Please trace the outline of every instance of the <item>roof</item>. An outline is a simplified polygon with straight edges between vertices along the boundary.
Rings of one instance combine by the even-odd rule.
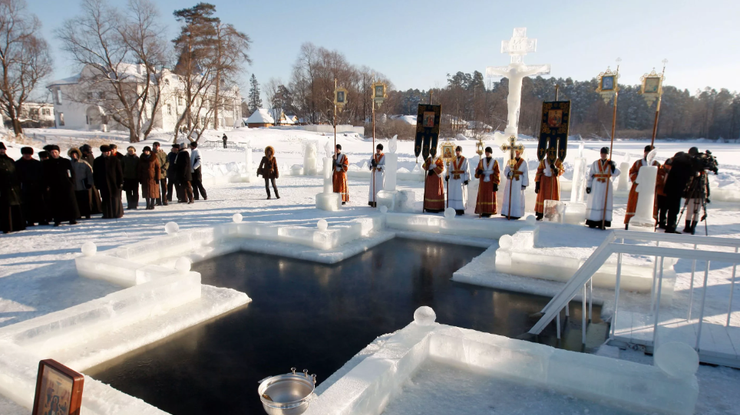
[[[48,87],[59,85],[65,85],[74,84],[78,83],[80,78],[80,74],[77,74],[77,75],[59,80],[54,81],[50,82],[47,86]]]
[[[261,108],[253,113],[247,120],[247,124],[274,124],[274,120],[267,109]]]

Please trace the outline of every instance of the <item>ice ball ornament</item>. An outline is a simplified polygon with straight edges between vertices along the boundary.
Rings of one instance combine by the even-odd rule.
[[[237,213],[232,216],[233,223],[241,223],[243,218],[243,216],[239,213]]]
[[[434,323],[436,319],[436,314],[432,308],[427,306],[421,306],[415,310],[414,315],[414,320],[416,324],[423,326],[428,326]]]
[[[181,257],[176,260],[175,264],[175,268],[178,272],[185,273],[189,272],[191,268],[191,261],[187,258],[185,257]]]
[[[499,242],[499,247],[504,250],[506,250],[510,249],[513,243],[513,239],[512,236],[508,235],[504,235],[500,237]]]
[[[82,245],[81,250],[82,254],[85,256],[92,256],[96,254],[97,250],[97,246],[92,242],[87,242]]]
[[[685,378],[694,375],[698,369],[699,365],[699,360],[698,355],[694,349],[686,343],[674,342],[669,342],[659,346],[654,355],[654,364],[660,369],[670,376],[676,378]]]
[[[525,220],[527,224],[531,226],[535,225],[537,221],[536,220],[535,216],[531,215],[528,215]]]
[[[388,212],[388,207],[384,205],[382,207],[381,205],[379,209],[380,213],[385,214]]]
[[[444,217],[447,219],[451,219],[456,217],[456,210],[453,208],[449,207],[445,209],[444,213]]]
[[[165,231],[168,235],[172,235],[176,234],[179,230],[179,226],[177,223],[173,222],[167,222],[165,226]]]
[[[328,228],[328,224],[326,220],[325,219],[321,219],[317,222],[317,226],[318,230],[322,231],[322,232],[327,230]]]

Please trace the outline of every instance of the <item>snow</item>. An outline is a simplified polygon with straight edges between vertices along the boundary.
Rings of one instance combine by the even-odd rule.
[[[322,191],[323,178],[318,176],[291,176],[283,166],[304,163],[303,142],[310,140],[316,141],[320,150],[333,141],[332,134],[306,131],[296,127],[261,129],[236,129],[228,132],[230,149],[219,148],[222,131],[205,131],[203,140],[214,138],[215,146],[201,146],[205,181],[210,198],[192,205],[174,204],[151,211],[127,211],[122,219],[81,221],[77,226],[37,227],[0,237],[0,330],[16,332],[15,326],[35,318],[61,312],[127,290],[108,281],[85,278],[77,274],[73,261],[83,256],[80,249],[88,241],[97,245],[97,252],[85,258],[108,256],[130,262],[130,256],[144,257],[158,238],[168,238],[164,231],[165,223],[177,222],[181,234],[226,224],[273,232],[282,227],[285,237],[308,238],[305,229],[322,232],[316,225],[319,219],[327,221],[327,233],[338,227],[362,227],[363,222],[351,222],[378,214],[366,206],[370,174],[349,176],[350,203],[335,211],[315,210],[315,196]],[[446,219],[441,215],[421,215],[422,182],[404,180],[404,174],[421,176],[413,151],[413,142],[398,142],[398,168],[408,173],[398,174],[397,191],[411,194],[416,214],[402,219],[389,212],[385,220],[401,223],[390,231],[345,241],[346,246],[330,250],[276,240],[242,239],[236,244],[220,248],[206,247],[207,252],[183,254],[192,261],[232,249],[244,249],[310,259],[323,255],[326,262],[334,262],[395,236],[441,240],[498,249],[497,239],[504,233],[511,234],[527,224],[523,221],[507,221],[500,218],[478,219],[468,215],[460,219]],[[713,200],[709,207],[709,235],[740,238],[740,222],[736,203],[740,198],[740,147],[729,143],[662,141],[656,143],[659,162],[696,144],[702,150],[709,148],[719,161],[720,175],[709,175]],[[733,392],[740,384],[740,371],[719,367],[700,366],[697,376],[700,388],[697,413],[717,414],[732,413],[740,406],[740,397]],[[579,226],[544,223],[539,225],[540,250],[561,258],[586,258],[601,242],[605,233]],[[125,142],[127,134],[38,129],[26,131],[31,138],[24,144],[3,139],[10,157],[19,159],[21,146],[30,145],[38,151],[47,143],[59,143],[64,155],[70,146],[90,142],[95,147],[110,140]],[[270,145],[275,148],[282,174],[278,182],[282,199],[267,200],[262,183],[246,167],[244,147],[263,148]],[[123,394],[86,378],[86,407],[93,413],[122,413],[115,410],[129,404]],[[707,296],[708,312],[726,312],[731,271],[725,268],[710,274]],[[336,135],[353,168],[358,170],[371,158],[372,141],[351,133]],[[689,295],[690,265],[682,261],[676,267],[674,302],[686,302]],[[616,140],[614,154],[617,162],[637,159],[648,142]],[[511,288],[553,294],[563,284],[539,279],[534,283],[508,279]],[[161,338],[208,314],[204,310],[200,317],[182,317],[179,324],[161,320],[147,329]],[[8,396],[4,388],[0,393],[0,413],[14,415],[29,412],[12,400],[17,399],[27,407],[29,396]],[[181,255],[164,258],[152,254],[140,273],[152,278],[158,274],[152,266],[171,267]],[[134,144],[138,151],[158,140],[167,152],[172,137],[165,132],[155,132],[148,140]],[[624,216],[626,192],[615,194],[614,226],[619,227]],[[203,286],[201,295],[215,303],[223,295],[236,300],[235,293],[220,292],[214,287]],[[604,142],[585,141],[584,157],[588,161],[595,160]],[[530,168],[536,168],[536,141],[521,138],[527,147],[525,153]],[[621,352],[620,358],[650,365],[653,360],[636,352]],[[571,179],[578,143],[572,143],[564,177]],[[474,156],[475,140],[458,141],[467,157]],[[22,352],[0,347],[0,361],[5,362]],[[22,383],[32,385],[36,370],[27,365]],[[125,347],[134,348],[144,340],[143,334]],[[444,234],[448,228],[458,229],[463,235]],[[69,356],[74,361],[84,362],[85,356]],[[527,214],[532,214],[533,204],[527,201]],[[243,217],[240,224],[232,219],[237,213]],[[157,413],[153,407],[137,413]],[[5,384],[19,379],[3,379]],[[386,146],[388,140],[376,139]],[[106,359],[101,353],[95,359]]]

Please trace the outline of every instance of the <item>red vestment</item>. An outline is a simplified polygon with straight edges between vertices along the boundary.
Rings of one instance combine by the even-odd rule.
[[[640,159],[635,162],[629,171],[629,178],[632,184],[629,194],[624,223],[629,224],[630,219],[635,215],[637,206],[639,193],[636,191],[637,185],[636,181],[641,167],[646,163],[644,159]],[[656,177],[656,190],[653,217],[657,219],[658,208],[657,199],[658,191],[662,192],[663,182],[663,178],[665,177],[665,173],[661,174],[661,166],[659,162],[653,160],[653,166],[658,167],[658,177]]]
[[[540,184],[535,206],[535,212],[542,214],[544,213],[544,206],[545,200],[560,200],[560,189],[558,177],[564,173],[564,168],[561,161],[558,159],[555,160],[555,166],[557,170],[557,175],[552,174],[552,169],[550,164],[545,162],[546,159],[543,159],[538,166],[535,178],[535,182]],[[550,169],[550,176],[545,175],[545,169]]]
[[[488,182],[485,181],[487,175],[484,173],[479,175],[479,171],[483,173],[485,169],[484,162],[485,158],[480,160],[475,172],[475,177],[479,179],[479,185],[475,211],[476,214],[485,215],[497,214],[497,202],[496,193],[494,190],[494,185],[500,184],[500,170],[497,161],[493,158],[492,174],[491,174]]]
[[[434,162],[435,167],[433,169],[434,175],[433,173],[430,177],[427,162],[423,163],[423,168],[426,173],[425,184],[425,196],[423,206],[423,210],[430,212],[440,212],[444,211],[445,207],[444,189],[441,175],[444,170],[444,165],[441,159],[437,158]]]
[[[340,153],[339,157],[341,166],[335,166],[333,175],[332,180],[334,193],[340,193],[341,195],[342,202],[349,202],[349,194],[346,173],[348,169],[348,159],[346,155]]]

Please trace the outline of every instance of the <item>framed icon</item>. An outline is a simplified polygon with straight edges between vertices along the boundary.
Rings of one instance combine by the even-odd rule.
[[[615,88],[615,76],[611,75],[607,76],[603,76],[601,79],[601,90],[604,91],[613,91]]]
[[[431,111],[425,111],[423,114],[422,126],[425,128],[433,128],[435,124],[434,125],[435,117],[435,112]]]
[[[660,90],[661,77],[657,76],[655,77],[648,77],[644,78],[644,82],[643,91],[644,94],[658,94]]]
[[[559,128],[561,124],[562,126],[563,111],[558,109],[559,110],[552,109],[548,111],[548,118],[547,123],[550,128]]]
[[[32,415],[45,415],[49,414],[62,415],[79,415],[81,406],[84,381],[83,375],[52,359],[40,360],[37,378],[37,382]]]
[[[442,153],[442,158],[446,161],[455,158],[455,148],[454,144],[450,143],[445,143],[441,145]]]
[[[346,101],[345,91],[337,90],[336,93],[336,100],[337,104],[344,104]]]

